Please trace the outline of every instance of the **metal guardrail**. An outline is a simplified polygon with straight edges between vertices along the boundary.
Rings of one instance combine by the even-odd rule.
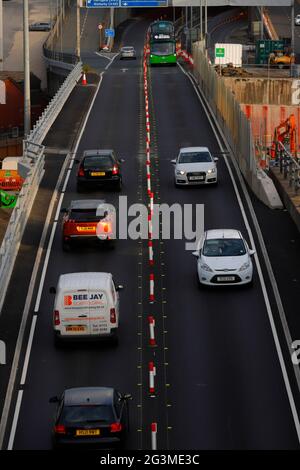
[[[16,205],[12,212],[8,226],[0,248],[0,312],[1,312],[10,279],[18,251],[30,212],[41,181],[44,174],[44,147],[42,143],[50,128],[60,112],[79,79],[82,73],[82,63],[80,62],[74,68],[44,111],[25,141],[23,141],[23,157],[21,167],[24,172],[27,172],[26,177],[18,197]]]
[[[282,175],[283,173],[284,179],[288,180],[289,185],[295,192],[296,195],[300,187],[300,166],[299,161],[297,161],[285,147],[282,142],[278,142],[279,150],[276,154],[275,160],[274,162],[270,161],[270,166],[278,166]]]
[[[82,74],[82,64],[80,61],[73,69],[71,73],[67,77],[64,82],[50,102],[34,126],[27,138],[28,141],[41,144],[54,121],[63,107],[66,101]]]

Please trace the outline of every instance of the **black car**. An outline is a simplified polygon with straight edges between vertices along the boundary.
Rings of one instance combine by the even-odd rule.
[[[112,186],[118,191],[120,191],[122,187],[122,178],[120,168],[120,164],[124,160],[117,160],[117,159],[113,150],[88,150],[83,152],[83,156],[80,162],[76,161],[76,162],[80,163],[77,175],[77,188],[78,192],[88,188],[94,187],[99,185]]]
[[[128,408],[127,403],[132,395],[124,395],[112,388],[104,387],[85,387],[81,388],[73,388],[65,390],[60,399],[56,397],[50,398],[51,403],[57,402],[58,404],[53,434],[54,448],[75,445],[96,447],[112,447],[120,445],[124,440],[128,427]]]
[[[37,22],[29,25],[29,31],[50,31],[51,29],[51,23],[49,22]]]

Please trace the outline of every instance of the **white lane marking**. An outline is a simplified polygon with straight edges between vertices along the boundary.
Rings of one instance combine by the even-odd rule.
[[[22,374],[21,378],[20,385],[24,385],[26,379],[29,362],[30,355],[32,346],[36,323],[37,319],[37,315],[33,315],[32,322],[29,337],[25,356]]]
[[[19,390],[18,393],[15,410],[12,426],[8,444],[7,450],[12,450],[17,426],[18,418],[22,401],[23,394],[23,390]]]
[[[117,53],[110,61],[109,63],[105,68],[106,71],[112,64],[118,55]]]
[[[15,353],[13,365],[3,411],[0,424],[0,448],[2,448],[12,396],[13,391],[15,384],[16,375],[25,328],[29,310],[31,304],[36,277],[40,262],[40,258],[43,250],[48,227],[45,222],[43,233],[40,244],[39,249],[40,256],[37,255],[34,268],[33,274],[30,283],[30,288],[27,297],[22,320],[23,329],[20,330],[17,342],[19,346]],[[103,77],[103,73],[101,73],[99,83],[79,134],[74,151],[76,153],[88,119],[101,85]],[[23,393],[20,398],[20,404],[18,401],[16,405],[13,425],[17,424]],[[16,428],[12,434],[13,429],[12,427],[10,437],[10,444],[12,449]],[[42,292],[43,286],[40,282],[37,298],[40,302],[40,297],[39,292]],[[49,208],[47,218],[51,216],[53,208],[50,203],[51,209]],[[35,308],[35,312],[37,312],[40,304],[36,301]],[[56,193],[54,193],[52,197],[53,205],[56,198]],[[60,211],[57,208],[55,219],[57,219]],[[70,171],[67,170],[66,179],[69,179]],[[60,186],[60,177],[58,181],[56,188]],[[50,239],[49,240],[47,250],[50,253],[49,247]],[[72,159],[70,166],[71,168],[74,163]],[[63,193],[60,198],[60,204],[62,201]],[[66,180],[64,183],[64,187],[66,187]],[[28,363],[30,359],[30,355],[28,356]],[[67,163],[67,157],[65,161]],[[49,255],[47,259],[49,260]]]
[[[104,58],[109,61],[112,61],[118,53],[114,56],[113,57],[113,58],[107,56],[107,55],[100,53],[96,51],[95,50],[95,54],[102,58]]]
[[[300,424],[298,415],[285,364],[274,320],[272,311],[262,271],[257,252],[255,255],[255,260],[265,303],[276,348],[279,361],[284,381],[295,426],[299,443],[300,441]],[[247,216],[243,204],[241,197],[230,166],[226,157],[224,155],[224,159],[230,175],[238,202],[246,228],[253,248],[255,249],[255,243]],[[197,88],[192,79],[186,72],[180,64],[178,64],[183,73],[189,78],[208,119],[220,148],[224,151],[222,144],[216,131],[216,126],[226,143],[226,139],[218,125],[217,122],[213,122],[206,108],[203,104],[204,99]],[[242,186],[245,197],[248,203],[249,209],[252,208],[251,215],[255,214],[251,201],[245,192],[245,187]],[[264,254],[265,262],[269,260],[268,256],[261,243],[261,238],[258,233],[257,233],[261,249]],[[274,290],[274,274],[270,279]],[[257,231],[258,222],[256,218],[256,223],[253,221]],[[237,174],[240,174],[238,168],[236,168],[238,172]],[[280,305],[277,304],[279,310]],[[290,350],[290,346],[288,343],[288,347]],[[208,102],[207,105],[209,107]]]

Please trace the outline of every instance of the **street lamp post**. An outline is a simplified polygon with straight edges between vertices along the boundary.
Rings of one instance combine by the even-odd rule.
[[[23,46],[24,68],[24,136],[25,140],[30,131],[31,123],[31,111],[30,88],[30,70],[29,47],[29,19],[28,4],[28,0],[23,0]]]
[[[77,0],[76,15],[77,20],[76,33],[76,55],[80,61],[81,50],[80,49],[80,0]]]

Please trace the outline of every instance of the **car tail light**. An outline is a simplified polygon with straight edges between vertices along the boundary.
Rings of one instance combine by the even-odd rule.
[[[106,222],[101,222],[101,225],[103,232],[107,233],[111,232],[111,227],[110,223]]]
[[[118,422],[114,423],[113,422],[110,426],[110,432],[112,433],[117,432],[121,432],[122,430],[122,424]]]
[[[78,176],[81,177],[83,177],[85,175],[84,170],[84,168],[82,167],[80,167],[78,172]]]
[[[115,308],[111,308],[110,311],[110,322],[112,323],[116,323],[116,313]]]
[[[66,434],[66,429],[64,425],[55,425],[54,432],[55,430],[55,434]]]
[[[115,175],[117,175],[119,173],[119,169],[118,166],[114,165],[112,170],[112,174]]]
[[[55,310],[53,316],[54,320],[54,324],[55,326],[59,326],[60,324],[60,320],[59,311],[57,310]]]

